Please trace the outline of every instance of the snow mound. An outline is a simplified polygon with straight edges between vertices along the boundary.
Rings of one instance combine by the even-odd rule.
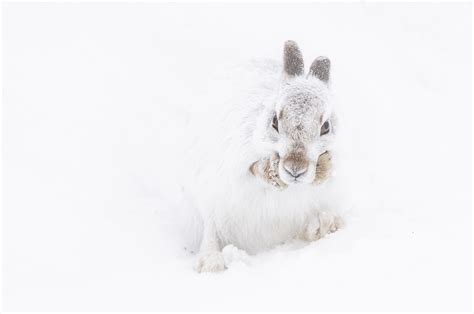
[[[226,267],[230,267],[232,264],[232,268],[233,267],[237,265],[250,265],[250,260],[248,254],[243,250],[241,250],[236,247],[232,245],[228,245],[223,248],[222,252],[223,254]]]

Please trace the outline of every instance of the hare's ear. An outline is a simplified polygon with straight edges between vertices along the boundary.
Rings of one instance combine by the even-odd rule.
[[[329,81],[330,75],[330,68],[331,64],[329,59],[326,57],[319,57],[314,60],[314,61],[311,66],[309,71],[309,75],[312,75],[316,77],[322,81],[326,83]]]
[[[302,55],[298,46],[294,41],[289,40],[285,42],[284,47],[283,61],[284,65],[284,77],[292,77],[302,75],[304,71],[304,64],[303,60]]]

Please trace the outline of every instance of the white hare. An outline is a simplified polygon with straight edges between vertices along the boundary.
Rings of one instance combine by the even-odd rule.
[[[217,115],[215,128],[195,143],[198,151],[193,157],[195,174],[192,189],[196,205],[202,217],[204,227],[196,268],[198,272],[211,272],[225,270],[224,260],[221,250],[226,245],[231,244],[252,254],[296,238],[314,241],[339,228],[343,222],[339,216],[321,207],[319,200],[321,193],[319,184],[330,178],[331,166],[331,153],[335,136],[334,132],[336,120],[329,88],[330,60],[324,57],[317,58],[311,65],[308,74],[304,76],[304,65],[301,53],[295,41],[287,41],[284,46],[283,65],[278,74],[273,66],[260,66],[256,74],[265,78],[246,94],[226,107],[222,116]]]

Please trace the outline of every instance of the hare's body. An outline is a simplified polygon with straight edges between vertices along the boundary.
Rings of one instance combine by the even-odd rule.
[[[236,176],[225,175],[226,180],[217,180],[207,196],[201,198],[199,208],[204,219],[214,224],[215,231],[222,247],[228,244],[232,244],[251,253],[256,253],[262,250],[270,248],[299,236],[304,232],[309,220],[317,215],[318,203],[318,197],[317,188],[308,185],[292,186],[282,191],[278,190],[271,186],[265,186],[249,174],[243,172],[240,177]]]
[[[205,134],[200,131],[192,151],[192,168],[194,172],[191,190],[194,196],[195,204],[202,216],[204,229],[197,271],[211,271],[222,270],[224,266],[220,251],[226,244],[232,244],[252,254],[298,237],[314,240],[325,233],[320,228],[336,228],[333,218],[321,219],[320,194],[320,187],[310,183],[315,180],[316,162],[320,154],[329,149],[330,144],[316,138],[310,138],[312,132],[304,133],[305,130],[312,128],[311,121],[306,121],[308,117],[320,120],[333,117],[330,101],[331,97],[326,83],[315,77],[310,77],[281,87],[282,66],[271,62],[253,64],[249,74],[232,77],[237,80],[246,80],[248,84],[232,85],[229,92],[232,96],[229,101],[223,101],[219,111],[212,114],[214,125],[207,125]],[[250,170],[250,165],[276,152],[281,156],[289,156],[280,164],[290,175],[280,178],[289,185],[284,189],[279,189],[255,177]],[[300,108],[297,103],[290,108],[286,107],[276,108],[281,101],[282,93],[295,94],[297,99],[302,95],[309,95],[311,100],[310,104]],[[276,110],[280,111],[281,129],[278,134],[268,133],[268,126]],[[297,160],[301,165],[307,158],[303,171],[294,168]],[[286,131],[289,139],[272,139]],[[292,122],[297,124],[294,133],[289,132]],[[319,132],[321,121],[316,121],[315,128]],[[294,170],[304,174],[293,175],[290,171]],[[284,170],[277,169],[278,174]],[[238,86],[233,91],[232,86]]]

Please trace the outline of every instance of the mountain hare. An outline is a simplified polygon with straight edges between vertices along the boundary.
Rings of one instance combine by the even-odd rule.
[[[288,41],[284,44],[283,69],[279,66],[279,74],[270,66],[264,66],[259,75],[268,78],[245,97],[234,103],[226,109],[218,127],[207,136],[201,136],[203,142],[198,141],[194,144],[199,148],[201,155],[196,155],[195,180],[193,186],[195,202],[203,220],[203,233],[196,268],[197,272],[215,272],[225,270],[224,258],[221,251],[224,246],[231,244],[252,254],[296,238],[314,241],[339,228],[343,222],[339,216],[320,207],[321,184],[331,176],[331,150],[333,146],[336,120],[328,84],[330,77],[330,60],[324,57],[317,58],[311,65],[308,74],[304,76],[304,66],[301,53],[295,41]]]

